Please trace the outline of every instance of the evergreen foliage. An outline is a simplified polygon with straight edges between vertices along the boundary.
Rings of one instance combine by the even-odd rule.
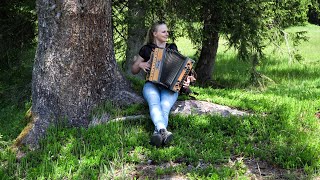
[[[18,54],[25,49],[30,47],[35,44],[36,28],[35,29],[36,24],[35,1],[29,0],[17,1],[19,0],[2,0],[0,3],[0,39],[0,58],[1,70],[16,67],[22,63],[18,58]]]
[[[313,2],[309,5],[308,14],[308,21],[313,24],[320,25],[320,1],[318,0],[313,0],[310,2]]]
[[[184,20],[184,26],[187,31],[190,38],[197,46],[198,48],[202,47],[204,38],[208,38],[210,34],[217,32],[228,40],[227,42],[230,47],[234,47],[238,52],[238,58],[242,60],[252,62],[252,67],[250,71],[252,81],[257,82],[262,77],[260,73],[257,72],[256,68],[264,57],[263,51],[267,45],[274,44],[276,48],[284,41],[288,41],[288,34],[284,33],[283,29],[289,27],[289,26],[300,25],[307,21],[307,13],[310,2],[306,0],[284,1],[265,1],[261,0],[257,1],[216,1],[200,0],[198,1],[181,1],[175,4],[178,16]],[[291,38],[303,38],[303,33],[297,32],[299,35],[292,35]],[[292,57],[298,59],[302,57],[294,54],[296,52],[292,51],[288,53],[293,53]],[[202,28],[207,26],[210,26],[211,31],[203,31],[207,28]],[[191,3],[194,6],[186,6]],[[186,7],[190,8],[186,11]],[[294,47],[289,48],[294,49]]]

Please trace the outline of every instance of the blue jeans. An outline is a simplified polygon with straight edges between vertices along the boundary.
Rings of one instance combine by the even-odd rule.
[[[153,122],[155,126],[155,130],[159,131],[161,129],[166,129],[168,125],[169,114],[172,107],[176,101],[178,97],[178,92],[174,92],[166,88],[159,85],[157,85],[151,82],[146,82],[143,88],[143,95],[149,106],[150,115]]]

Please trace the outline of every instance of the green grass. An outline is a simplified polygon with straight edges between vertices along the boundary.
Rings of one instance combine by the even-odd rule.
[[[299,52],[305,59],[298,61],[289,62],[288,54],[284,51],[280,53],[272,53],[271,48],[266,50],[267,57],[257,69],[273,81],[266,81],[263,88],[252,87],[247,83],[250,64],[237,60],[234,51],[226,51],[221,41],[213,76],[214,80],[227,88],[223,89],[192,87],[194,91],[199,93],[196,98],[248,111],[255,114],[254,116],[224,118],[219,116],[210,115],[194,116],[171,116],[169,124],[169,128],[175,135],[172,145],[164,148],[155,148],[148,143],[153,127],[152,122],[147,118],[131,121],[113,122],[83,129],[60,127],[52,127],[49,131],[47,136],[41,143],[40,149],[33,151],[25,150],[27,155],[16,161],[14,153],[9,150],[9,146],[25,124],[23,120],[25,111],[31,106],[28,98],[19,101],[14,97],[0,101],[5,102],[2,106],[0,117],[1,126],[0,147],[0,179],[43,179],[133,179],[139,177],[143,179],[157,179],[165,176],[176,175],[186,177],[190,179],[250,179],[251,175],[246,173],[248,168],[243,159],[253,158],[265,161],[273,166],[285,168],[289,171],[287,177],[293,179],[298,178],[293,172],[297,170],[303,171],[305,178],[311,178],[319,175],[320,161],[320,137],[319,120],[314,116],[320,107],[320,47],[316,43],[320,41],[320,26],[308,25],[304,27],[294,27],[286,31],[296,31],[307,30],[310,37],[310,42],[304,42],[298,46]],[[146,105],[136,105],[121,109],[114,109],[111,104],[105,103],[93,111],[94,115],[100,115],[106,111],[111,112],[114,117],[136,114],[147,114]],[[177,44],[183,55],[193,56],[195,52],[191,43],[186,39],[178,39]],[[5,88],[19,84],[13,82],[9,86],[2,72],[1,77],[2,96],[11,97],[6,93]],[[139,80],[132,79],[135,85],[135,90],[140,91],[143,84]],[[16,82],[23,76],[11,75],[12,79]],[[151,171],[141,168],[149,166],[156,167]],[[203,164],[203,168],[196,168],[199,164]],[[164,164],[174,164],[168,167]],[[31,68],[24,73],[31,72]]]
[[[6,70],[1,70],[0,75],[0,132],[3,136],[3,140],[12,140],[17,137],[23,128],[26,124],[25,118],[24,118],[26,111],[30,108],[31,104],[30,100],[32,71],[33,60],[35,52],[35,47],[27,50],[22,51],[19,55],[21,64],[14,66],[10,69]]]
[[[188,165],[196,166],[200,159],[210,164],[207,168],[200,171],[190,172],[195,176],[208,176],[214,172],[218,176],[225,176],[225,169],[221,170],[214,168],[215,163],[226,163],[233,150],[233,146],[240,137],[233,138],[247,132],[236,130],[238,119],[227,119],[219,117],[207,116],[209,117],[195,117],[192,121],[186,117],[176,117],[170,128],[174,131],[177,138],[174,141],[175,146],[157,149],[148,143],[152,125],[148,119],[142,119],[138,121],[111,123],[104,125],[100,125],[93,128],[85,129],[51,128],[47,137],[41,143],[39,150],[28,152],[26,156],[21,159],[19,163],[16,163],[12,154],[8,152],[6,161],[2,174],[7,175],[15,172],[16,177],[24,177],[27,179],[33,179],[36,177],[42,179],[77,179],[81,178],[88,179],[97,179],[97,177],[102,175],[108,179],[113,178],[117,174],[123,176],[130,174],[130,171],[121,175],[121,173],[131,166],[136,166],[142,162],[146,162],[150,159],[156,164],[168,161],[178,162],[179,161],[185,161],[180,166],[172,169],[158,169],[153,176],[160,176],[164,173],[187,173],[184,168]],[[233,177],[239,170],[229,168],[227,175]],[[192,134],[184,130],[191,127],[195,130]],[[231,128],[226,122],[230,120],[234,122]],[[219,122],[221,125],[214,128],[209,128]],[[203,134],[199,136],[195,132]],[[4,177],[10,179],[8,175]]]
[[[307,42],[302,42],[299,47],[298,50],[298,51],[302,53],[303,57],[307,60],[304,62],[315,63],[315,64],[318,63],[318,65],[320,61],[319,54],[320,48],[319,44],[320,34],[320,30],[319,26],[311,25],[309,23],[309,25],[301,27],[294,27],[287,29],[288,32],[307,31],[306,36],[309,37]]]

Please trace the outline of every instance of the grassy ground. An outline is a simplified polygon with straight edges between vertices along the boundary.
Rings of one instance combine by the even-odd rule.
[[[153,126],[149,119],[141,119],[133,121],[114,122],[84,129],[73,129],[62,127],[51,128],[48,135],[41,143],[41,148],[32,152],[26,151],[25,156],[17,160],[8,147],[24,125],[23,119],[24,113],[30,105],[28,98],[17,106],[14,100],[2,105],[0,119],[1,125],[0,150],[0,179],[42,179],[151,179],[175,177],[182,179],[246,179],[255,178],[254,174],[249,172],[250,168],[246,163],[250,160],[255,159],[285,170],[282,178],[293,179],[302,178],[313,178],[319,174],[320,162],[320,137],[319,120],[314,116],[320,107],[320,46],[316,44],[320,39],[320,26],[307,25],[309,26],[292,28],[287,31],[307,30],[311,41],[302,43],[298,49],[305,59],[298,62],[290,62],[286,52],[278,53],[267,52],[267,59],[259,66],[259,71],[273,80],[266,81],[263,88],[256,88],[247,86],[249,64],[236,60],[235,53],[231,51],[224,52],[222,42],[215,66],[214,79],[227,88],[219,89],[192,87],[199,94],[196,98],[249,111],[257,115],[239,118],[235,117],[225,118],[211,115],[201,116],[172,116],[168,127],[176,136],[171,146],[160,148],[155,148],[148,143]],[[121,116],[134,114],[147,113],[146,106],[133,106],[126,109],[113,111],[114,115]],[[181,38],[177,43],[180,51],[186,55],[191,56],[195,53],[190,42]],[[4,96],[8,87],[3,74],[1,74],[1,92]],[[99,112],[110,109],[110,104],[96,111]],[[270,174],[267,178],[276,179]]]
[[[35,52],[35,47],[27,50],[20,53],[20,58],[19,62],[22,62],[20,66],[15,66],[8,70],[1,70],[0,73],[0,130],[0,134],[2,135],[4,140],[9,141],[13,140],[21,131],[26,124],[24,120],[24,116],[26,112],[31,106],[30,100],[31,88],[31,80],[32,74],[31,74],[34,56]]]

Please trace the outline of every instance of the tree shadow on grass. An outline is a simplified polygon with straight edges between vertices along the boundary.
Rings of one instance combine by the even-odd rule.
[[[214,69],[213,76],[213,80],[215,81],[222,86],[226,88],[237,88],[244,87],[248,86],[248,82],[250,77],[250,73],[249,71],[251,67],[249,62],[240,61],[234,56],[219,54],[218,54]]]

